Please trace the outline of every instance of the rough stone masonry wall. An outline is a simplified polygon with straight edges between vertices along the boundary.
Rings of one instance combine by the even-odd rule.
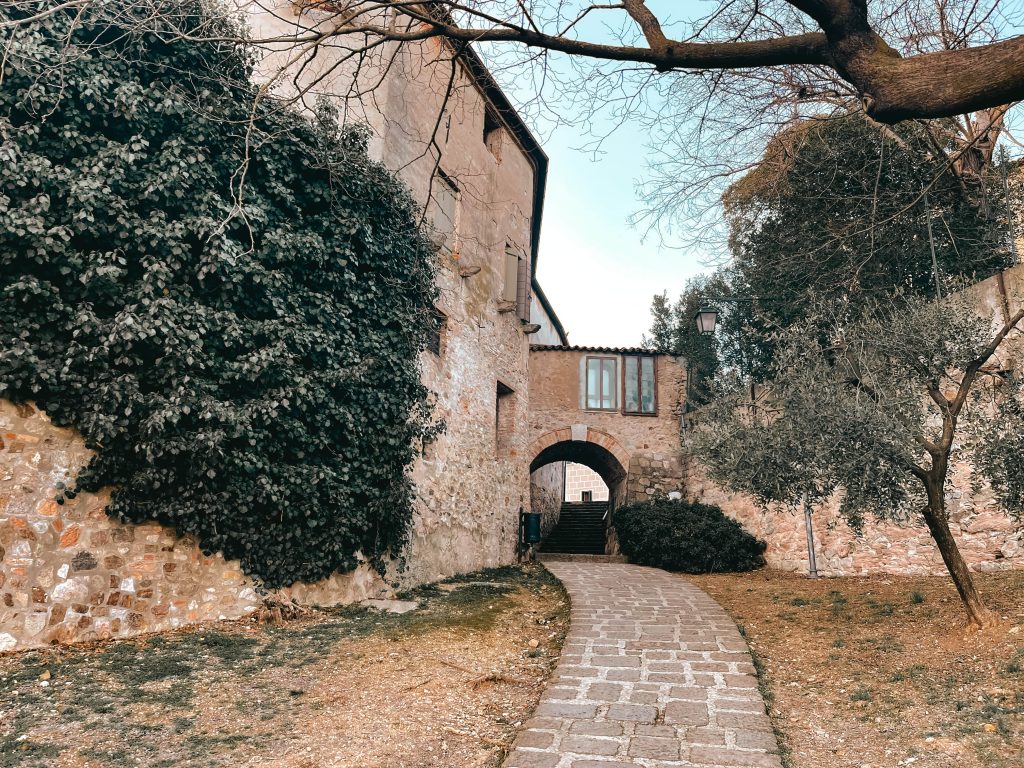
[[[192,537],[178,537],[173,530],[157,524],[122,524],[108,517],[104,510],[110,496],[106,493],[82,493],[60,505],[54,500],[59,483],[69,484],[91,455],[75,431],[54,427],[44,414],[29,405],[0,400],[0,651],[73,641],[127,636],[210,620],[239,618],[255,610],[262,602],[250,579],[242,573],[237,561],[227,561],[220,555],[204,556]],[[334,577],[315,585],[298,585],[281,593],[309,603],[329,604],[385,594],[389,591],[372,570],[364,567],[350,575]]]
[[[818,571],[828,576],[863,575],[878,573],[945,573],[945,566],[927,530],[920,521],[906,525],[868,520],[861,536],[855,535],[838,513],[837,499],[815,509],[813,515]],[[984,490],[975,494],[967,466],[956,465],[947,495],[950,526],[964,557],[974,570],[982,571],[1024,567],[1024,531]],[[726,513],[768,544],[766,558],[770,567],[806,572],[808,561],[803,511],[776,510],[765,512],[748,496],[727,492],[707,479],[704,469],[694,462],[688,469],[688,495],[698,501],[719,505]],[[1012,313],[1024,303],[1024,266],[1018,266],[972,287],[968,293],[982,312],[993,317],[994,326],[1004,323],[1007,309]],[[998,355],[1003,366],[1020,372],[1024,359],[1024,333],[1009,337]]]
[[[530,503],[526,429],[528,340],[515,313],[499,313],[497,303],[502,291],[506,242],[529,253],[535,169],[509,132],[503,134],[499,158],[483,143],[484,97],[465,70],[459,68],[452,96],[443,104],[451,64],[432,65],[447,55],[438,41],[426,41],[417,49],[408,46],[388,68],[388,77],[357,116],[372,128],[371,153],[401,173],[417,200],[428,200],[436,159],[427,152],[438,115],[444,107],[452,122],[437,139],[442,170],[460,186],[456,248],[439,256],[440,308],[448,317],[440,357],[424,352],[421,362],[424,382],[436,395],[436,412],[448,428],[411,470],[417,491],[406,569],[387,574],[390,584],[406,586],[470,570],[514,561],[519,511]],[[105,497],[83,494],[61,507],[52,503],[56,482],[73,476],[89,457],[83,443],[72,431],[56,429],[38,412],[23,417],[12,404],[0,402],[0,434],[14,435],[0,452],[0,648],[155,631],[209,619],[241,617],[261,602],[237,563],[202,556],[193,542],[157,525],[122,525],[104,515]],[[335,604],[386,594],[390,589],[371,570],[365,568],[315,584],[297,584],[284,592],[302,603]],[[337,66],[340,53],[327,47],[301,75],[311,82],[326,74],[309,95],[347,93],[352,72]],[[497,381],[513,390],[507,401],[512,427],[499,451],[494,426]],[[251,24],[269,37],[288,26],[289,6],[282,2],[279,15],[252,13]],[[474,275],[461,277],[465,267],[480,267]]]
[[[531,502],[530,511],[541,515],[541,534],[544,539],[555,526],[559,517],[562,503],[565,496],[565,470],[566,464],[562,462],[555,462],[542,467],[531,474],[530,481],[530,490]]]

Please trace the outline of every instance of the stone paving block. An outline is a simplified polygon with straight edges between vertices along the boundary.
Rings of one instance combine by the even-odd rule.
[[[504,763],[504,768],[554,768],[560,760],[560,754],[553,752],[527,751],[517,749],[510,754]]]
[[[751,730],[771,731],[771,723],[767,715],[763,713],[731,712],[718,711],[715,716],[717,724],[721,727]]]
[[[594,656],[591,663],[599,667],[621,667],[640,668],[642,659],[637,656]]]
[[[669,689],[668,694],[669,698],[687,701],[706,701],[708,698],[708,689],[702,687],[690,686],[674,686]]]
[[[731,688],[757,688],[757,680],[753,675],[747,674],[727,674],[722,676],[725,685]]]
[[[657,707],[645,705],[621,704],[612,704],[608,710],[607,717],[611,720],[633,721],[635,722],[652,723],[656,722],[658,714]]]
[[[710,722],[709,710],[706,704],[702,702],[675,701],[665,705],[664,722],[692,726],[704,726]]]
[[[515,742],[515,747],[526,747],[543,749],[552,746],[554,739],[554,734],[550,732],[530,730],[527,730],[520,733]]]
[[[614,702],[620,700],[625,686],[613,683],[599,682],[590,684],[586,689],[585,698],[591,701],[601,701]]]
[[[546,716],[576,719],[591,718],[596,717],[598,706],[593,704],[583,704],[548,702],[542,702],[537,708],[535,714],[539,716]]]
[[[635,768],[636,763],[626,763],[618,761],[598,761],[586,759],[573,761],[570,768]]]
[[[612,737],[623,735],[623,725],[618,722],[597,722],[586,720],[572,721],[569,732],[575,734]]]
[[[649,691],[634,691],[629,697],[629,703],[656,705],[660,702],[661,698],[657,692]]]
[[[715,708],[720,711],[736,711],[743,712],[764,713],[765,709],[762,699],[758,696],[757,698],[742,699],[728,698],[715,698]]]
[[[750,749],[759,749],[769,751],[777,751],[778,747],[774,736],[771,732],[761,731],[736,730],[734,734],[735,744],[739,747]]]
[[[727,742],[724,729],[708,727],[696,727],[687,729],[686,734],[686,741],[692,744],[696,744],[716,746],[724,746]]]
[[[573,753],[590,756],[612,756],[618,753],[622,745],[619,741],[613,739],[578,735],[568,735],[562,738],[560,748],[562,753]]]
[[[667,738],[636,736],[630,739],[628,755],[634,757],[668,760],[679,760],[682,746],[678,738]]]
[[[641,671],[637,669],[615,668],[617,669],[609,669],[607,673],[606,678],[611,681],[620,681],[633,682],[641,680]]]

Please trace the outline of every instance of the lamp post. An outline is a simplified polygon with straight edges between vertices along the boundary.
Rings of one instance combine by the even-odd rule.
[[[745,297],[704,297],[700,299],[703,305],[694,316],[694,321],[701,336],[713,336],[717,326],[717,310],[709,306],[706,302],[731,302],[735,303],[746,302],[755,302],[764,298],[757,296],[749,296]],[[752,364],[747,372],[749,379],[752,414],[756,406],[756,389],[753,377]],[[741,362],[741,374],[743,366],[743,349],[741,343],[739,351]]]
[[[818,579],[814,541],[811,505],[809,499],[809,494],[805,492],[803,499],[803,507],[808,553],[809,578]],[[702,306],[693,317],[699,334],[703,336],[711,336],[715,333],[717,322],[717,310]],[[713,297],[706,300],[739,302],[744,301],[755,301],[760,297]],[[752,372],[748,372],[750,376],[751,409],[755,407],[756,392]]]

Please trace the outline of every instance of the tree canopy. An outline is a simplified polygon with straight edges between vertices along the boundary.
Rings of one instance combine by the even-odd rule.
[[[961,594],[972,622],[982,624],[990,620],[949,530],[944,488],[952,466],[961,463],[973,469],[977,481],[987,478],[1000,503],[1019,517],[1023,511],[1024,473],[1015,472],[1024,443],[1024,433],[1015,431],[1024,398],[1024,378],[1005,371],[998,363],[1005,339],[1024,319],[1023,309],[996,327],[961,295],[940,301],[912,298],[904,302],[872,303],[852,322],[820,306],[810,317],[781,333],[771,368],[768,393],[755,408],[727,391],[701,412],[700,427],[694,434],[694,448],[715,480],[732,489],[748,493],[764,505],[778,503],[794,506],[806,498],[812,505],[838,495],[840,512],[857,528],[867,515],[898,521],[921,519],[926,523]]]

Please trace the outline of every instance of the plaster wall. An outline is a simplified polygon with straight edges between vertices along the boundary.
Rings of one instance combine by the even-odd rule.
[[[589,491],[592,495],[592,501],[607,501],[609,494],[608,487],[597,473],[583,465],[569,462],[566,467],[565,480],[565,500],[569,502],[582,502],[582,494]]]

